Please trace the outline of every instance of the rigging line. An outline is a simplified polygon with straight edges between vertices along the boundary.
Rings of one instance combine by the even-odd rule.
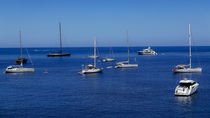
[[[34,65],[32,61],[31,56],[30,56],[27,48],[25,48],[30,61],[32,65]]]
[[[200,60],[199,56],[197,55],[199,54],[198,51],[197,46],[193,46],[195,50],[195,55],[196,53],[195,57],[196,56],[199,67],[201,67]],[[193,43],[195,44],[193,39],[192,42]],[[192,33],[191,34],[192,36]]]

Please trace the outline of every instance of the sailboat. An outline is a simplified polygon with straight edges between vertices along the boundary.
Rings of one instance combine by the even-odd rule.
[[[26,73],[33,72],[36,70],[33,68],[25,68],[23,67],[23,63],[21,60],[20,65],[11,65],[6,68],[5,72],[8,73]],[[20,36],[20,41],[21,39],[21,31],[19,32]]]
[[[94,65],[90,64],[86,66],[86,69],[81,69],[83,70],[78,73],[83,74],[88,74],[95,73],[99,73],[103,71],[103,68],[97,68],[96,63],[96,59],[95,57],[94,59]],[[96,57],[96,37],[94,37],[94,56]]]
[[[202,72],[202,68],[198,67],[196,68],[192,68],[191,59],[192,55],[191,54],[191,28],[189,23],[189,38],[188,36],[189,40],[188,38],[189,42],[189,64],[187,65],[177,65],[173,70],[174,73],[189,73],[198,72]]]
[[[46,55],[49,57],[59,57],[66,56],[70,56],[70,53],[63,53],[62,50],[62,41],[61,28],[61,22],[59,22],[59,26],[60,40],[60,49],[58,53],[53,53]]]
[[[111,57],[105,58],[104,57],[103,62],[111,62],[116,60],[110,56]],[[110,51],[113,57],[113,51],[111,46]]]
[[[20,45],[20,57],[19,57],[15,60],[15,64],[22,64],[20,63],[24,64],[27,63],[27,59],[22,57],[22,44],[21,35],[21,31],[19,32],[20,34],[19,33]]]
[[[130,53],[128,41],[128,31],[127,34],[127,38],[128,52],[128,60],[127,61],[117,62],[115,66],[115,68],[131,68],[138,67],[138,64],[131,64],[130,62],[130,58],[129,60],[130,56]]]

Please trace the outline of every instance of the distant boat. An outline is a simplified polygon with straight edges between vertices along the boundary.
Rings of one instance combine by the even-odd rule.
[[[117,62],[115,66],[115,68],[133,68],[138,67],[138,64],[131,64],[130,62],[130,58],[129,60],[130,56],[129,58],[130,54],[128,40],[128,31],[127,33],[127,38],[128,52],[128,60],[127,61]]]
[[[189,96],[196,92],[197,89],[199,85],[198,83],[192,80],[191,80],[183,79],[185,80],[180,80],[179,84],[176,88],[175,91],[175,95],[178,96]]]
[[[8,73],[24,73],[33,72],[36,70],[33,68],[25,68],[23,67],[23,63],[24,62],[20,61],[20,65],[11,65],[6,68],[5,72]],[[20,40],[21,38],[21,30],[20,32]]]
[[[88,74],[95,73],[99,73],[103,71],[103,68],[97,68],[96,63],[96,58],[94,58],[94,65],[90,64],[87,66],[86,65],[86,69],[81,69],[83,70],[78,73],[82,74]],[[94,39],[94,57],[96,57],[96,36]]]
[[[191,58],[191,32],[190,23],[189,26],[189,40],[188,38],[189,42],[189,64],[185,65],[177,65],[173,70],[174,73],[189,73],[198,72],[202,72],[202,68],[201,67],[193,68],[192,69]]]
[[[61,28],[61,24],[59,21],[59,26],[60,40],[60,48],[59,52],[55,53],[48,54],[47,56],[50,57],[56,57],[69,56],[72,54],[68,53],[63,53],[62,50],[62,41]]]
[[[110,49],[112,56],[111,58],[111,56],[107,58],[105,58],[104,57],[103,62],[111,62],[116,60],[113,58],[113,51],[111,47]]]
[[[20,46],[20,57],[19,57],[15,60],[15,64],[22,64],[20,63],[24,64],[27,63],[27,59],[25,58],[23,58],[22,53],[22,41],[21,37],[22,39],[21,35],[21,31],[19,32]]]
[[[143,49],[142,51],[138,51],[138,55],[157,55],[157,54],[154,50],[153,51],[149,45],[147,49]]]

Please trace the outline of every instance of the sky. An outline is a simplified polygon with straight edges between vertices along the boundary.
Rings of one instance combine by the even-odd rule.
[[[58,23],[62,22],[62,31],[63,47],[88,47],[93,46],[93,39],[96,35],[98,46],[126,46],[126,31],[128,31],[129,43],[130,46],[145,46],[149,45],[154,46],[183,46],[188,45],[188,24],[191,24],[192,38],[192,44],[198,46],[210,46],[210,0],[0,0],[0,47],[19,47],[19,32],[21,29],[22,35],[22,45],[25,47],[59,47],[59,34]]]

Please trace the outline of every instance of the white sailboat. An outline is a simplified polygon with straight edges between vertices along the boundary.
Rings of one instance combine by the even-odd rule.
[[[112,56],[108,57],[109,58],[105,58],[104,57],[103,62],[111,62],[116,60],[113,58],[113,53],[112,47],[110,47],[110,52],[112,55]]]
[[[189,64],[185,65],[177,65],[173,70],[174,73],[191,73],[198,72],[202,72],[202,68],[201,67],[193,68],[192,69],[191,59],[192,55],[191,54],[191,28],[189,23]]]
[[[23,62],[21,62],[20,65],[11,65],[6,68],[5,72],[8,73],[26,73],[33,72],[36,70],[33,68],[24,68],[23,66]],[[21,31],[19,32],[20,38],[20,43],[21,41]]]
[[[83,70],[78,73],[82,74],[88,74],[95,73],[99,73],[103,71],[103,68],[97,68],[96,65],[96,58],[94,58],[94,65],[89,64],[89,65],[86,66],[86,69],[81,69]],[[96,37],[94,37],[94,57],[96,57]]]
[[[138,67],[138,64],[131,64],[130,62],[130,58],[129,60],[130,56],[130,53],[128,41],[128,31],[127,34],[127,38],[128,52],[128,60],[127,61],[117,62],[115,66],[115,68],[133,68]]]

